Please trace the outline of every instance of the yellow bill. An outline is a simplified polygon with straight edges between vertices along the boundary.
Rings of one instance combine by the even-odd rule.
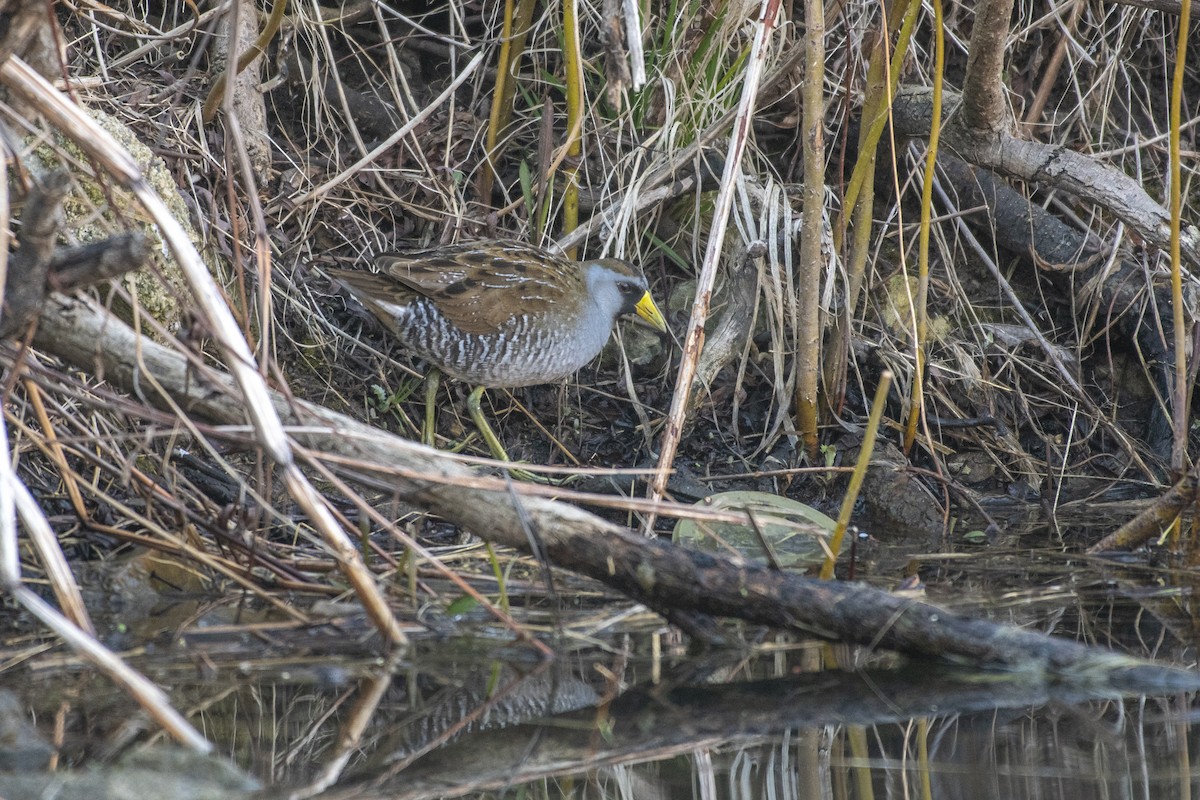
[[[635,312],[638,318],[645,321],[649,326],[662,333],[667,333],[668,329],[664,318],[654,301],[649,292],[647,290],[638,302],[635,308]]]

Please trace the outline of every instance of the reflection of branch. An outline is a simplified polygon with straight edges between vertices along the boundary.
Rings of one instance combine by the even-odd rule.
[[[979,675],[977,670],[917,663],[897,669],[862,671],[831,671],[736,683],[675,685],[669,680],[651,690],[633,689],[604,707],[561,714],[542,721],[470,735],[417,761],[401,774],[384,776],[367,770],[345,792],[407,800],[445,795],[447,786],[464,793],[506,789],[519,784],[606,765],[644,762],[651,753],[658,760],[708,749],[721,751],[754,739],[821,730],[825,726],[908,724],[915,717],[954,719],[960,736],[967,736],[977,722],[981,730],[995,725],[996,709],[1054,709],[1079,706],[1085,701],[1111,698],[1113,689],[1098,681],[1052,682],[1028,673]],[[1147,674],[1142,682],[1130,674],[1116,682],[1135,691],[1160,691],[1165,687]],[[1167,679],[1179,685],[1191,685],[1191,676],[1174,669]],[[647,790],[632,796],[674,796]]]
[[[482,731],[514,728],[536,719],[594,707],[600,702],[599,693],[567,664],[544,662],[527,675],[500,660],[492,669],[483,670],[453,665],[436,677],[446,687],[428,699],[419,711],[384,726],[387,732],[369,763],[355,768],[359,775],[375,775],[384,764],[389,774],[395,774],[420,757],[452,740],[472,736]]]

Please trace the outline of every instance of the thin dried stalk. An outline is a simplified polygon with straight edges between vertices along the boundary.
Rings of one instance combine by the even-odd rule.
[[[1182,116],[1181,109],[1190,19],[1191,0],[1183,0],[1179,22],[1179,30],[1175,56],[1176,62],[1172,79],[1169,115],[1169,223],[1171,284],[1175,362],[1173,410],[1174,438],[1172,453],[1172,468],[1177,476],[1186,469],[1191,390],[1188,360],[1188,341],[1190,332],[1185,323],[1186,308],[1183,293],[1183,268],[1181,248],[1182,194],[1181,156],[1180,151]],[[1194,559],[1200,552],[1200,542],[1193,541],[1191,551]]]
[[[707,319],[716,272],[722,252],[724,236],[733,203],[735,190],[760,84],[768,40],[778,18],[781,4],[779,0],[764,0],[750,56],[746,68],[741,96],[726,156],[721,185],[712,216],[711,230],[697,284],[696,295],[684,344],[683,355],[663,437],[657,472],[650,486],[649,495],[654,501],[662,498],[682,433],[692,384],[704,339],[704,326]],[[650,516],[645,526],[645,534],[652,537],[654,517]]]
[[[824,46],[824,5],[822,0],[805,0],[805,77],[802,91],[803,112],[802,145],[804,165],[803,228],[800,243],[799,285],[805,289],[800,294],[798,367],[794,406],[797,430],[809,457],[815,459],[819,449],[818,400],[821,347],[820,283],[823,272],[822,236],[825,213],[825,142],[824,138],[825,104],[823,91],[825,51]]]
[[[358,552],[335,522],[322,497],[297,468],[288,441],[261,375],[255,368],[254,358],[215,282],[181,226],[147,182],[135,161],[114,139],[79,108],[19,59],[13,58],[0,67],[0,80],[39,109],[136,197],[153,218],[188,281],[197,305],[220,348],[245,400],[247,412],[253,422],[259,442],[272,459],[283,468],[285,481],[296,502],[306,511],[334,553],[371,618],[390,642],[404,643],[407,639]]]
[[[132,669],[91,635],[22,584],[19,564],[16,521],[18,515],[43,554],[57,550],[57,555],[46,560],[49,567],[62,559],[54,533],[36,501],[13,472],[8,450],[0,447],[0,584],[19,605],[37,618],[81,656],[120,686],[160,725],[182,744],[196,751],[206,753],[211,751],[211,745],[171,704],[166,694],[141,674]],[[0,439],[8,440],[4,419],[0,415]]]
[[[582,152],[582,121],[584,106],[583,72],[580,51],[577,0],[563,0],[563,33],[564,39],[563,58],[565,75],[567,110],[567,137],[564,147],[567,163],[564,176],[566,183],[563,200],[563,232],[568,233],[578,227],[579,207],[579,162]],[[576,258],[576,250],[572,247],[565,251],[569,258]]]
[[[918,245],[918,283],[917,294],[913,305],[916,316],[915,322],[914,365],[909,414],[903,440],[903,449],[907,453],[914,442],[918,423],[923,415],[925,370],[928,332],[929,248],[931,225],[933,185],[942,115],[944,55],[944,41],[942,0],[932,0],[934,11],[934,28],[935,50],[932,121],[925,164],[924,182],[921,199],[921,215]]]

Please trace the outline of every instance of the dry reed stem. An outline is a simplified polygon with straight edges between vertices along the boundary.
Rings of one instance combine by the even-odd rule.
[[[733,205],[734,196],[767,53],[767,45],[781,8],[779,0],[763,0],[750,56],[748,60],[733,131],[727,149],[723,174],[712,217],[712,227],[697,282],[696,294],[685,339],[676,385],[663,434],[657,472],[651,484],[648,495],[655,502],[664,496],[667,482],[683,431],[692,384],[704,339],[704,325],[707,320],[712,291],[722,251],[726,225]],[[653,535],[653,515],[646,522],[644,530],[647,536]]]
[[[136,162],[94,121],[21,61],[13,57],[0,67],[0,80],[39,109],[135,196],[153,218],[188,281],[191,291],[213,334],[226,356],[225,360],[240,389],[261,446],[284,471],[284,477],[294,499],[306,510],[342,565],[368,613],[386,637],[397,644],[407,639],[358,553],[337,526],[318,493],[296,467],[285,433],[271,404],[263,378],[255,369],[253,356],[212,277],[181,226],[144,179]]]
[[[804,166],[804,180],[802,194],[802,233],[799,246],[799,285],[807,288],[797,313],[798,323],[796,360],[798,364],[794,400],[795,426],[808,458],[815,461],[819,450],[818,380],[822,362],[821,343],[822,322],[820,295],[815,289],[821,282],[823,262],[822,234],[825,217],[825,102],[823,89],[825,53],[824,40],[824,5],[822,0],[805,0],[805,51],[805,82],[802,91],[801,147]]]
[[[0,450],[0,582],[16,603],[37,618],[77,653],[120,686],[160,725],[181,744],[201,753],[211,752],[211,745],[171,705],[166,693],[97,641],[93,635],[44,601],[21,582],[16,522],[18,515],[42,553],[47,568],[57,572],[62,556],[57,540],[40,507],[13,471],[7,446]],[[0,415],[0,437],[7,441],[5,421]]]

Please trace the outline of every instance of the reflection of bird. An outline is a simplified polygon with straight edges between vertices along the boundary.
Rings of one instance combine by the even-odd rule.
[[[506,453],[479,410],[483,390],[489,387],[514,387],[552,382],[575,372],[601,352],[619,316],[634,315],[660,332],[667,332],[665,321],[649,293],[645,277],[639,268],[619,259],[570,260],[534,246],[512,242],[477,241],[402,254],[385,254],[378,257],[379,273],[350,270],[328,270],[410,350],[447,374],[476,386],[467,401],[472,418],[497,458],[507,460]],[[432,393],[427,392],[426,443],[432,443]]]

